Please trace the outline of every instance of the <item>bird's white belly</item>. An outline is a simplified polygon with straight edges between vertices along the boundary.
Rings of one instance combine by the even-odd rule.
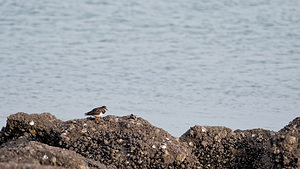
[[[95,115],[95,117],[103,117],[104,114],[102,113],[98,114],[100,115]]]

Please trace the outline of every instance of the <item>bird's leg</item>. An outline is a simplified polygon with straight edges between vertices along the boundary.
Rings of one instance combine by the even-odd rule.
[[[99,117],[99,121],[102,121],[101,117]]]
[[[95,121],[98,123],[97,117],[95,115]]]

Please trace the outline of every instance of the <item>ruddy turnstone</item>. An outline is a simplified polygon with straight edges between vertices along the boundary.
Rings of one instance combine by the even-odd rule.
[[[107,110],[106,106],[101,106],[103,107],[99,107],[95,108],[92,110],[86,113],[85,114],[85,115],[89,115],[94,116],[94,117],[96,121],[97,122],[102,120],[101,118],[105,113]]]

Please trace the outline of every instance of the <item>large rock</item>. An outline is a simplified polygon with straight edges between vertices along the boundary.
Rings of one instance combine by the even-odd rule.
[[[270,159],[270,168],[300,168],[300,117],[298,117],[289,123],[289,124],[279,131],[277,135],[273,136],[271,141],[272,147],[268,150],[268,154],[265,154],[266,158]]]
[[[190,167],[196,166],[196,162],[187,147],[180,143],[178,139],[161,129],[153,126],[148,122],[142,118],[132,115],[121,117],[111,116],[106,116],[101,124],[97,124],[94,120],[88,119],[74,120],[66,122],[66,129],[62,132],[59,144],[63,147],[73,150],[85,156],[86,157],[94,159],[108,165],[113,164],[120,168],[167,168]]]
[[[70,120],[65,122],[57,119],[49,113],[35,114],[17,113],[8,117],[7,124],[0,133],[0,154],[8,156],[0,156],[0,168],[21,168],[25,166],[33,168],[49,167],[47,168],[68,167],[72,168],[76,167],[115,168],[300,168],[299,159],[300,118],[297,118],[284,128],[278,132],[260,129],[246,130],[237,130],[233,132],[230,128],[222,127],[194,126],[178,139],[165,131],[152,125],[142,118],[132,115],[122,117],[112,116],[106,116],[102,122],[98,123],[92,118]],[[28,149],[33,149],[36,153],[31,157],[32,152],[27,152]],[[50,160],[53,156],[57,159],[55,164]],[[48,159],[43,159],[43,153],[47,155]],[[67,157],[72,157],[77,160],[74,162]],[[20,157],[23,160],[15,160]],[[64,150],[65,153],[58,154]]]
[[[233,132],[229,128],[223,127],[195,126],[190,129],[180,137],[180,140],[187,143],[191,147],[193,156],[195,155],[203,168],[300,168],[300,134],[299,130],[300,126],[300,118],[297,118],[288,125],[278,132],[261,129],[243,130],[237,130]]]
[[[46,168],[44,167],[51,168],[73,168],[80,169],[95,168],[99,168],[106,169],[106,166],[95,161],[90,159],[85,158],[78,154],[73,151],[68,150],[50,146],[39,142],[34,141],[30,141],[25,138],[21,138],[5,143],[0,146],[0,168]]]
[[[53,115],[49,113],[35,114],[29,114],[21,112],[8,116],[6,127],[2,130],[4,130],[3,132],[5,136],[0,139],[1,142],[4,142],[12,138],[16,138],[20,136],[26,136],[30,135],[34,139],[40,142],[47,143],[47,144],[56,146],[60,139],[60,135],[61,131],[63,128],[63,121],[59,120]]]
[[[265,157],[267,156],[266,155],[272,146],[271,142],[271,138],[277,134],[277,133],[272,131],[261,129],[254,129],[250,130],[238,130],[234,131],[235,135],[235,146],[236,152],[232,166],[236,168],[270,168],[270,159]]]
[[[191,154],[190,150],[176,138],[165,131],[159,128],[153,126],[147,121],[133,115],[121,117],[111,116],[106,116],[100,124],[96,123],[94,119],[80,119],[63,122],[57,119],[49,113],[44,113],[40,115],[34,114],[17,113],[8,117],[7,124],[3,136],[5,141],[22,136],[24,136],[43,143],[71,150],[82,155],[87,158],[95,160],[107,165],[113,164],[119,168],[190,168],[198,166],[198,161]]]
[[[235,134],[229,128],[223,127],[196,126],[194,126],[179,138],[182,142],[186,142],[191,148],[193,153],[197,158],[203,168],[230,168],[234,159],[236,153],[235,144]]]

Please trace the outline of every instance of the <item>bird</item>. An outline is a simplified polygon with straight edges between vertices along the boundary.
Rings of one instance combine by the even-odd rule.
[[[94,117],[97,123],[99,121],[97,120],[102,121],[101,117],[103,116],[108,109],[107,110],[106,106],[102,106],[100,107],[95,108],[90,111],[86,113],[85,114],[85,115],[89,115],[94,116]]]

